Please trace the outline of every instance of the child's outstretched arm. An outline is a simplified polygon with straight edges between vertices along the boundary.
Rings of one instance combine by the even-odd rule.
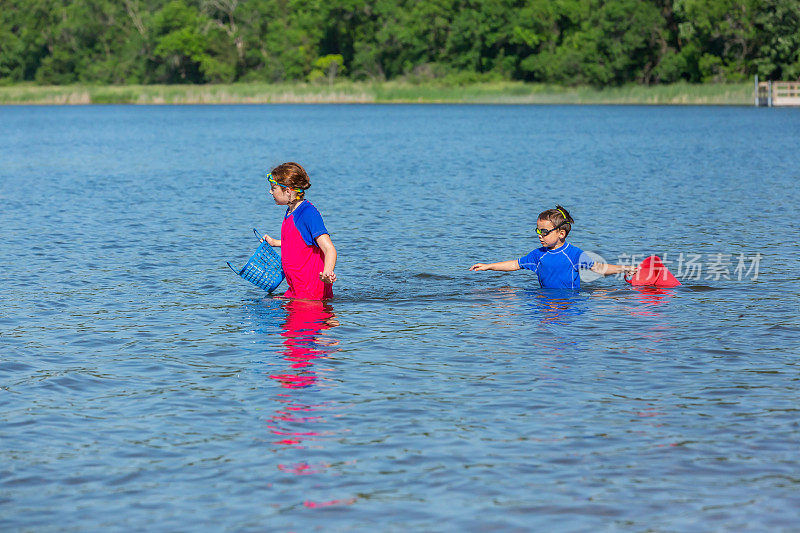
[[[629,276],[633,276],[639,268],[634,265],[618,265],[595,262],[589,270],[602,275],[611,275],[623,272]]]
[[[337,259],[337,252],[329,235],[327,234],[323,234],[316,238],[316,242],[324,254],[324,262],[323,271],[319,275],[321,280],[325,283],[334,283],[337,279],[334,270]]]
[[[476,263],[468,269],[471,271],[483,271],[487,270],[502,271],[513,271],[520,270],[518,260],[509,260],[507,261],[499,262],[487,264],[481,263]]]
[[[279,239],[275,239],[271,237],[267,234],[264,234],[261,239],[261,242],[267,242],[270,246],[277,247],[281,247],[281,240]]]

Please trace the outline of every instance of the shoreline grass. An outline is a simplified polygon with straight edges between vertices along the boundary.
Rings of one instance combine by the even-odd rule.
[[[287,83],[278,84],[246,83],[207,85],[145,85],[101,86],[87,85],[41,86],[30,84],[0,86],[0,105],[82,105],[99,104],[174,105],[207,104],[317,104],[326,103],[353,104],[376,103],[526,104],[697,105],[753,105],[753,87],[751,83],[694,85],[683,83],[660,86],[628,86],[603,88],[573,87],[505,81],[458,85],[435,82],[415,83],[401,81],[379,82],[357,82],[341,81],[333,84]]]

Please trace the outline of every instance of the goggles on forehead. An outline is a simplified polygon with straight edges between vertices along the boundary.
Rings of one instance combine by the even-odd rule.
[[[301,188],[294,188],[277,182],[274,178],[272,174],[273,173],[268,173],[266,177],[271,187],[276,185],[281,187],[284,188],[290,189],[298,193],[302,193],[304,190]]]

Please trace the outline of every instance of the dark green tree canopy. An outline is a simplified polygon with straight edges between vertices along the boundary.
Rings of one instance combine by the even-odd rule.
[[[354,80],[425,79],[443,78],[454,82],[499,79],[605,86],[632,83],[651,84],[676,82],[739,81],[755,74],[772,79],[800,78],[800,0],[391,0],[4,0],[0,14],[0,84],[34,81],[43,84],[91,83],[110,84],[193,83],[318,80],[325,83],[344,76]]]

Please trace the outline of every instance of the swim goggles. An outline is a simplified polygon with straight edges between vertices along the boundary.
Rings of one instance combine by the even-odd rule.
[[[546,229],[536,228],[536,233],[541,236],[545,237],[552,232],[556,231],[557,230],[563,226],[564,225],[569,223],[565,220],[551,229]]]
[[[266,177],[271,186],[276,185],[281,186],[279,187],[290,189],[298,193],[301,193],[305,191],[301,188],[294,188],[277,182],[274,178],[272,174],[273,173],[267,173]]]

